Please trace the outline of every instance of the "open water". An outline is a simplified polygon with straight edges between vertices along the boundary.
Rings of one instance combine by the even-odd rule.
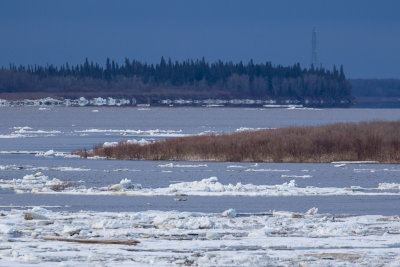
[[[34,107],[5,107],[0,109],[0,180],[22,179],[26,175],[31,175],[40,172],[44,175],[64,181],[78,181],[88,188],[100,188],[119,183],[123,179],[129,179],[136,184],[141,184],[144,189],[166,188],[175,183],[199,181],[205,178],[216,177],[221,184],[280,185],[295,180],[296,188],[316,187],[324,189],[335,188],[353,188],[348,195],[340,194],[326,195],[317,193],[313,195],[271,195],[255,196],[249,195],[233,196],[211,194],[207,196],[191,195],[185,196],[185,201],[177,201],[176,196],[130,196],[70,194],[41,194],[25,193],[17,194],[12,190],[0,186],[0,206],[7,208],[18,206],[54,206],[55,210],[133,211],[154,210],[166,210],[218,212],[233,208],[240,212],[266,212],[272,210],[282,210],[304,212],[313,207],[317,207],[321,213],[342,214],[370,214],[395,215],[400,213],[400,191],[395,189],[400,182],[400,165],[396,164],[305,164],[188,162],[131,161],[70,158],[51,153],[43,157],[45,151],[68,152],[82,147],[90,148],[98,144],[132,139],[149,141],[195,134],[224,133],[262,128],[274,128],[296,125],[318,125],[337,122],[353,122],[377,120],[400,120],[400,109],[281,109],[211,108],[171,108],[61,107],[38,108]],[[393,184],[389,190],[376,190],[381,184]]]

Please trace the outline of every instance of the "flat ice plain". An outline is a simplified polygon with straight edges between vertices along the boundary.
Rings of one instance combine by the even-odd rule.
[[[262,128],[276,128],[291,125],[316,125],[335,122],[360,121],[379,119],[400,120],[400,110],[357,110],[325,109],[321,110],[206,108],[122,108],[96,107],[96,113],[93,108],[27,107],[18,108],[6,107],[0,109],[4,119],[0,124],[0,266],[167,266],[171,265],[194,266],[378,266],[400,266],[400,164],[387,165],[374,162],[336,162],[329,164],[292,164],[193,162],[163,162],[80,159],[68,154],[73,149],[98,145],[112,145],[121,140],[144,144],[160,139],[196,134],[232,132]]]

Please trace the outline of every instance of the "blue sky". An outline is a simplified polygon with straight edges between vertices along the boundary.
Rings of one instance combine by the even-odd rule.
[[[205,57],[209,62],[217,59],[246,62],[251,59],[257,62],[270,61],[274,64],[289,65],[300,62],[302,66],[309,66],[311,59],[311,36],[313,27],[317,28],[317,49],[319,61],[324,67],[332,68],[333,64],[343,64],[347,76],[351,78],[400,78],[400,1],[390,0],[375,1],[367,0],[337,0],[333,1],[317,0],[244,1],[228,0],[180,0],[106,1],[100,0],[36,1],[0,0],[0,65],[17,64],[44,64],[81,63],[86,58],[103,64],[107,57],[121,61],[126,57],[133,58],[152,63],[158,63],[161,56],[170,57],[174,60]]]

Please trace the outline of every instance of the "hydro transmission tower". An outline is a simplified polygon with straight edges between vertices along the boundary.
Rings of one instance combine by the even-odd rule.
[[[312,33],[312,54],[311,63],[314,67],[315,69],[318,65],[317,54],[317,35],[316,37],[317,31],[315,27],[314,26]]]

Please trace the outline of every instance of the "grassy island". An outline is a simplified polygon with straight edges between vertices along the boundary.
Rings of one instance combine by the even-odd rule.
[[[320,126],[298,127],[290,127],[275,129],[269,129],[217,135],[201,135],[167,139],[154,142],[146,145],[132,144],[123,141],[114,146],[96,146],[91,150],[82,149],[72,152],[83,157],[96,156],[119,159],[140,160],[165,160],[188,161],[219,161],[242,162],[313,162],[317,163],[339,161],[378,161],[382,163],[400,163],[400,121],[393,122],[381,121],[349,123],[338,123]]]

